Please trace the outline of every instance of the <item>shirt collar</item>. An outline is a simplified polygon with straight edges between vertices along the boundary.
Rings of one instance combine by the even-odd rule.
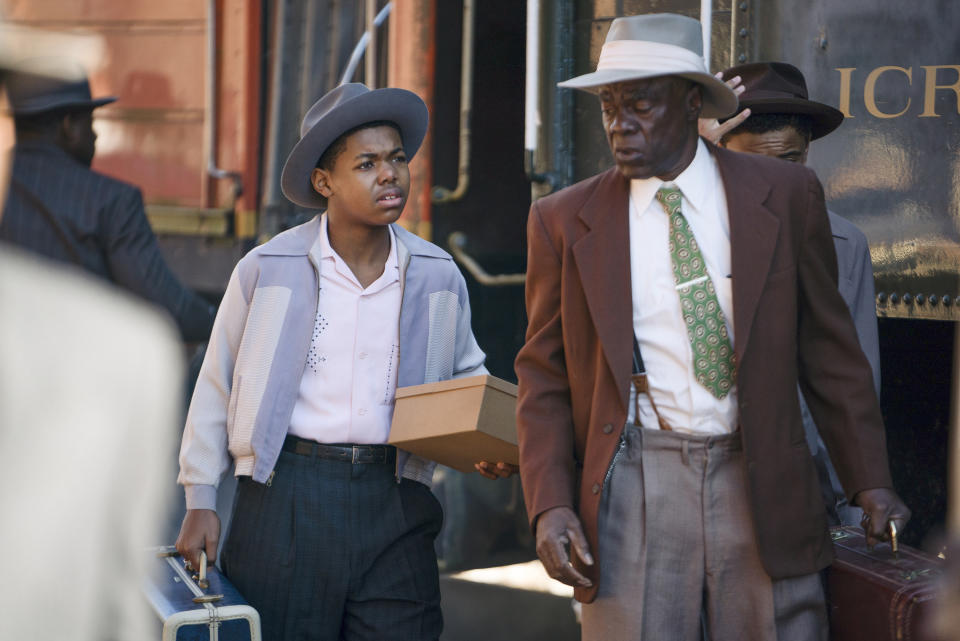
[[[698,139],[695,156],[688,166],[672,181],[676,187],[680,189],[683,199],[696,211],[703,211],[708,201],[709,194],[713,193],[715,189],[715,174],[712,157],[703,140]],[[631,179],[631,198],[638,211],[642,215],[654,200],[657,192],[666,182],[656,177],[645,179]]]
[[[323,213],[320,218],[320,231],[314,245],[316,252],[320,259],[333,261],[337,270],[354,280],[356,280],[349,268],[343,260],[330,245],[328,233],[328,219],[327,214]],[[390,244],[390,249],[385,262],[384,276],[388,277],[390,282],[398,278],[399,266],[397,243],[394,229],[392,225],[388,225]]]

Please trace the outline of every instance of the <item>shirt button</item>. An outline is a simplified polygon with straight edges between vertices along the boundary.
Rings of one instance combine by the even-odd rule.
[[[599,484],[595,483],[592,487],[592,493],[595,495],[600,493],[601,487]]]
[[[604,434],[611,434],[613,430],[613,428],[612,424],[608,423],[603,426],[602,430]]]
[[[358,354],[360,359],[364,359],[367,357],[367,353],[366,352],[362,352]]]
[[[361,416],[362,416],[366,415],[367,411],[365,408],[361,408],[358,410],[358,414]]]

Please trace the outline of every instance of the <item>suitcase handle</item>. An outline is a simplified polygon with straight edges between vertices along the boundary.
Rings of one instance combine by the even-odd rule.
[[[201,550],[200,568],[192,575],[192,579],[197,582],[198,586],[203,589],[207,589],[209,585],[207,578],[207,558],[205,550]],[[174,546],[168,546],[157,549],[157,557],[173,557],[179,555]],[[189,572],[194,572],[192,565],[187,559],[184,559],[184,564]]]
[[[207,579],[207,557],[206,552],[202,550],[201,553],[199,573],[198,577],[196,578],[198,585],[201,589],[206,589],[209,587],[209,583]]]
[[[209,582],[207,579],[207,557],[205,551],[201,551],[200,566],[197,574],[194,574],[192,578],[196,581],[199,588],[205,590],[209,588]],[[221,600],[225,597],[221,594],[204,594],[193,597],[192,601],[199,604],[216,602]]]
[[[197,583],[195,590],[200,589],[206,590],[210,586],[207,577],[207,560],[205,551],[201,551],[201,567],[196,574],[188,560],[183,559],[183,568],[171,558],[179,556],[174,546],[164,546],[158,548],[154,548],[157,558],[167,558],[179,578],[174,580],[185,580],[188,584],[191,579]],[[192,601],[198,604],[214,603],[223,599],[225,595],[219,594],[206,594],[194,592],[195,596]]]
[[[188,559],[184,559],[184,563],[188,571],[193,572],[191,577],[201,589],[206,589],[209,587],[209,583],[207,579],[207,557],[205,551],[201,551],[200,565],[199,569],[195,571]]]
[[[204,591],[209,588],[209,582],[207,578],[207,559],[206,552],[201,549],[200,567],[191,576],[192,580],[196,582],[197,586]],[[196,603],[205,603],[214,602],[222,599],[224,595],[214,594],[198,595],[192,600]],[[189,561],[185,560],[185,564],[188,570],[194,571]]]

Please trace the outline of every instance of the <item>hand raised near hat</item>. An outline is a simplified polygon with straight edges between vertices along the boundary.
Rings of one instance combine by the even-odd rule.
[[[744,122],[752,111],[748,108],[721,124],[716,118],[700,118],[698,124],[699,135],[714,144],[718,144],[724,135]],[[740,76],[735,76],[724,83],[738,96],[744,92],[745,88],[742,84],[742,80]],[[722,72],[716,74],[717,79],[722,79]]]
[[[897,532],[901,532],[911,517],[911,512],[894,491],[887,488],[872,488],[858,492],[852,502],[863,509],[864,515],[861,524],[865,532],[868,545],[872,546],[879,542],[890,540],[889,522],[893,521]]]
[[[544,511],[536,520],[536,549],[543,566],[551,577],[563,583],[576,587],[592,587],[592,582],[574,568],[567,550],[568,546],[571,553],[575,552],[586,565],[594,565],[580,520],[570,507],[560,506]]]

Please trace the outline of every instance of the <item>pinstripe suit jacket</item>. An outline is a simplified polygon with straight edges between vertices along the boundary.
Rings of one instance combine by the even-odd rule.
[[[145,215],[141,193],[135,187],[95,172],[75,161],[64,151],[52,144],[31,142],[18,144],[15,149],[10,191],[0,224],[0,239],[61,262],[72,263],[167,309],[176,321],[184,338],[189,341],[204,340],[209,336],[215,310],[211,305],[181,284],[167,266]]]

